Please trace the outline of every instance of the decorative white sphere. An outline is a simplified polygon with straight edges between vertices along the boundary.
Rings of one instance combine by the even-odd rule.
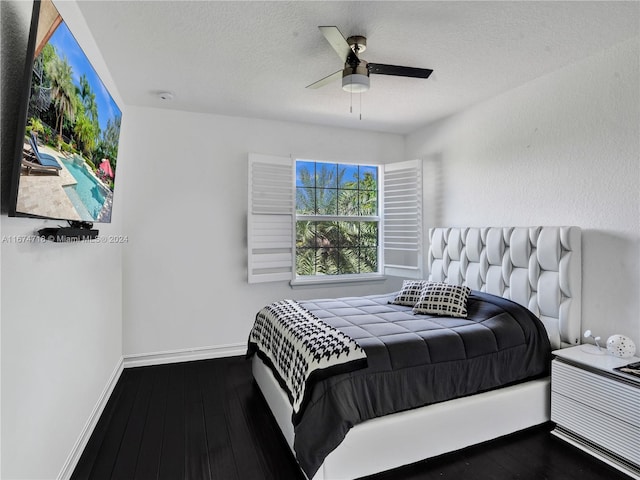
[[[636,352],[636,346],[632,340],[628,337],[618,334],[616,334],[609,337],[607,341],[607,350],[611,355],[622,358],[628,358],[633,356]]]

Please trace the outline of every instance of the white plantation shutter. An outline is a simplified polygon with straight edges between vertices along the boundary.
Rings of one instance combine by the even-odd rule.
[[[422,217],[422,161],[418,160],[384,165],[383,190],[383,232],[384,274],[408,278],[423,278]]]
[[[248,247],[248,283],[267,282],[292,279],[293,269],[293,246],[294,178],[293,161],[289,158],[249,154]]]

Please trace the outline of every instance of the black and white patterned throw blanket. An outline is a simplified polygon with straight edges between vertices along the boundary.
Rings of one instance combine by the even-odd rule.
[[[350,337],[320,320],[293,300],[282,300],[266,306],[259,311],[249,337],[248,357],[257,352],[273,370],[281,385],[287,392],[292,405],[294,422],[302,411],[312,384],[330,375],[356,370],[367,366],[366,355],[360,346]]]

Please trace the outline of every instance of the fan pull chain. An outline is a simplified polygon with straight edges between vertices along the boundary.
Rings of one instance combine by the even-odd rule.
[[[353,112],[353,90],[350,90],[350,114],[354,113]]]
[[[358,93],[359,99],[359,119],[362,120],[362,93]],[[353,89],[350,89],[350,114],[353,114]]]
[[[362,120],[362,94],[358,94],[359,96],[359,119]],[[350,95],[350,114],[353,114],[353,92],[351,92]]]

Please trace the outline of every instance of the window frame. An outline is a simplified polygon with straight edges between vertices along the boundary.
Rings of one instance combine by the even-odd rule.
[[[294,178],[294,194],[297,199],[297,161],[316,164],[335,165],[338,169],[341,165],[376,168],[376,207],[377,215],[341,215],[313,214],[298,214],[296,202],[294,199],[293,224],[294,237],[293,242],[293,268],[291,284],[296,285],[353,282],[377,280],[383,280],[384,261],[382,243],[383,236],[382,227],[381,197],[383,192],[382,184],[383,170],[381,165],[343,161],[314,160],[303,158],[295,158],[293,162]],[[297,270],[298,251],[297,244],[297,222],[306,220],[320,222],[376,222],[378,227],[376,243],[377,271],[373,272],[357,273],[298,275]],[[335,189],[340,191],[340,186],[336,185]]]

